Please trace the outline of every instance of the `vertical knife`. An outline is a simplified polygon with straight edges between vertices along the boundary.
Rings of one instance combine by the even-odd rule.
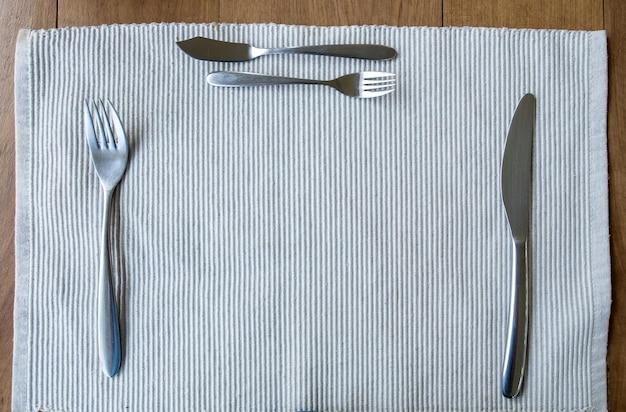
[[[512,274],[511,296],[507,338],[502,377],[502,394],[509,399],[519,395],[525,371],[527,345],[529,308],[528,299],[530,274],[528,264],[528,243],[530,227],[531,187],[533,138],[535,129],[536,101],[534,94],[526,94],[519,102],[510,125],[502,162],[502,197],[509,224],[514,247],[514,258]]]

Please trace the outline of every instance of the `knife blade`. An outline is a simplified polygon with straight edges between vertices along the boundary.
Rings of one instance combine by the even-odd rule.
[[[532,162],[533,140],[535,130],[536,100],[534,95],[526,94],[519,102],[510,125],[503,156],[501,182],[502,198],[506,212],[514,247],[514,259],[512,273],[511,298],[502,379],[502,394],[508,398],[514,398],[520,394],[525,371],[526,363],[529,306],[528,299],[530,274],[528,264],[528,243],[530,228]]]
[[[248,44],[228,42],[201,37],[195,37],[190,39],[177,42],[178,46],[187,54],[197,59],[213,61],[238,62],[251,60],[264,55],[293,53],[323,55],[339,57],[345,57],[376,60],[383,60],[395,58],[397,54],[393,48],[387,46],[368,44],[324,45],[264,49],[252,46]]]

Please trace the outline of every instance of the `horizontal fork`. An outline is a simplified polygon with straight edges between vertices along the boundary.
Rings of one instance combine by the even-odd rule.
[[[346,75],[330,80],[322,80],[295,78],[278,76],[270,76],[253,73],[231,72],[213,72],[207,76],[208,83],[214,86],[227,87],[262,86],[290,84],[305,84],[324,85],[332,87],[341,92],[349,96],[365,98],[377,97],[388,94],[394,91],[396,86],[396,81],[395,74],[383,72],[359,72]]]

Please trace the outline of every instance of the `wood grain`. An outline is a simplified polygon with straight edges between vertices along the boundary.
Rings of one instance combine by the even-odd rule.
[[[611,235],[613,301],[609,340],[609,398],[611,411],[626,410],[626,337],[626,252],[626,191],[626,40],[626,2],[619,0],[605,0],[605,21],[609,45],[609,83],[608,122],[610,215]]]
[[[496,27],[565,29],[576,30],[603,30],[603,0],[556,0],[548,1],[526,0],[486,0],[476,1],[454,0],[443,0],[443,26],[473,26]]]
[[[609,404],[611,412],[626,410],[626,273],[626,31],[626,3],[621,0],[555,0],[547,2],[539,0],[426,0],[422,1],[404,0],[262,0],[255,2],[247,0],[175,0],[168,2],[157,0],[106,0],[99,2],[76,0],[1,0],[0,15],[0,30],[5,40],[1,47],[0,95],[5,103],[0,110],[0,192],[0,226],[6,229],[0,239],[0,374],[0,411],[10,410],[12,359],[14,265],[13,226],[15,207],[13,83],[13,62],[15,38],[18,28],[42,28],[119,23],[165,22],[271,22],[291,24],[323,25],[386,24],[390,25],[471,26],[592,30],[606,29],[609,40],[609,152],[611,244],[613,279],[613,301],[609,348]]]
[[[273,0],[265,1],[262,7],[251,7],[249,0],[232,0],[220,4],[220,21],[240,23],[269,22],[290,24],[330,26],[335,25],[355,25],[372,24],[401,26],[410,25],[442,26],[441,0],[433,0],[416,1],[408,0],[347,0],[339,2],[335,0]]]
[[[131,0],[114,0],[92,1],[70,0],[58,0],[58,27],[99,25],[117,23],[122,24],[156,22],[212,22],[218,20],[219,6],[219,0],[176,0],[172,1],[150,0],[135,1]]]

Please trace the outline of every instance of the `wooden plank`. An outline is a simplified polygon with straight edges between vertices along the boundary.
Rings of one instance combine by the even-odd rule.
[[[328,26],[337,25],[356,25],[371,24],[403,26],[410,25],[442,26],[441,0],[429,0],[416,2],[409,0],[391,0],[387,1],[373,0],[347,0],[339,2],[332,0],[273,0],[254,2],[246,0],[221,1],[220,10],[220,21],[241,23],[270,22],[287,24]]]
[[[613,300],[609,340],[609,407],[611,411],[626,410],[626,328],[626,252],[626,191],[626,25],[626,2],[619,0],[605,0],[605,23],[607,32],[609,49],[609,84],[608,125],[610,216],[611,236]]]
[[[0,113],[0,194],[0,227],[4,228],[4,233],[0,240],[0,307],[0,410],[10,410],[12,381],[13,322],[14,278],[15,263],[14,256],[14,235],[13,230],[15,210],[15,176],[14,87],[13,83],[15,42],[19,28],[47,28],[54,27],[56,23],[56,1],[44,0],[28,1],[5,1],[0,10],[0,37],[7,40],[0,45],[0,98],[3,103]]]
[[[30,4],[30,10],[31,18],[30,25],[22,26],[23,28],[38,29],[56,28],[57,18],[57,0],[36,0],[25,4]],[[16,6],[19,2],[15,2]]]
[[[454,0],[443,0],[443,18],[444,26],[472,26],[495,27],[528,28],[546,28],[580,30],[603,30],[603,0],[557,0],[547,1],[525,0],[488,0],[476,1]]]
[[[218,20],[219,0],[180,0],[166,1],[156,0],[134,1],[113,0],[95,1],[65,0],[58,0],[59,27],[100,25],[117,23],[122,24],[158,22],[212,22]]]

